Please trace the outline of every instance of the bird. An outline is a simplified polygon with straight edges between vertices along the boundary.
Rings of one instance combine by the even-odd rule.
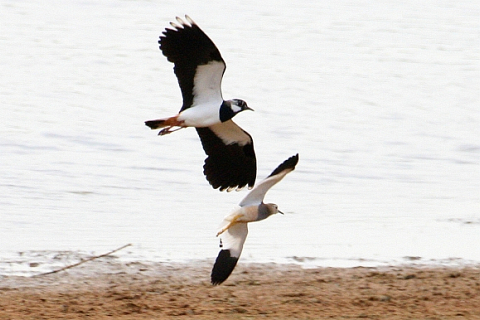
[[[173,28],[165,28],[158,41],[161,51],[168,61],[174,63],[174,71],[182,94],[183,104],[178,114],[167,118],[145,121],[145,125],[153,130],[160,129],[159,135],[166,135],[183,128],[195,127],[207,157],[204,162],[203,172],[212,187],[221,191],[239,190],[248,185],[248,189],[252,189],[255,183],[257,169],[256,158],[252,136],[231,120],[235,115],[246,110],[252,110],[245,101],[238,99],[224,100],[221,91],[221,81],[226,68],[226,64],[214,43],[187,14],[184,20],[176,16],[177,23],[171,22]]]
[[[230,275],[234,269],[237,263],[243,248],[248,232],[247,223],[263,220],[274,214],[279,213],[284,214],[278,208],[276,204],[263,202],[265,196],[269,189],[285,177],[290,172],[294,170],[299,160],[298,152],[296,155],[289,158],[279,165],[269,176],[254,187],[231,213],[224,218],[216,237],[221,236],[220,241],[220,251],[215,261],[211,274],[211,284],[218,285],[224,282]]]

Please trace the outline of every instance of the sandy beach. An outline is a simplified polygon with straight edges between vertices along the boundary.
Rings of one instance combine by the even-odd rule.
[[[0,319],[222,319],[456,319],[480,319],[480,268],[476,266],[455,267],[431,266],[398,266],[374,268],[326,268],[304,269],[296,265],[252,264],[241,263],[224,285],[212,286],[209,282],[210,264],[207,260],[189,264],[171,263],[120,262],[105,257],[59,273],[30,277],[2,276],[0,288]]]

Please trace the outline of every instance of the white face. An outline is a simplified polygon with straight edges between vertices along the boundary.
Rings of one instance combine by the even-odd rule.
[[[238,113],[239,112],[242,110],[241,107],[239,107],[236,103],[232,103],[231,106],[231,108],[234,113]]]

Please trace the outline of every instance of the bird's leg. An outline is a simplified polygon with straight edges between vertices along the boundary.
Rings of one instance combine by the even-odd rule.
[[[237,223],[238,219],[239,219],[244,215],[240,214],[236,214],[238,215],[235,215],[226,227],[222,228],[223,229],[219,231],[216,236],[218,236],[217,237],[223,233],[231,227],[236,223]]]
[[[179,127],[175,129],[172,130],[172,128],[175,126],[170,126],[168,127],[167,127],[161,130],[161,131],[157,134],[161,136],[166,135],[179,130],[187,127]]]

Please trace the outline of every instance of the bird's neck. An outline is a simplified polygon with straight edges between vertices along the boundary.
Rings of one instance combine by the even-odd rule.
[[[264,203],[261,203],[258,207],[258,214],[257,221],[263,220],[269,217],[273,213],[269,210],[271,209]]]
[[[221,123],[227,121],[231,119],[235,116],[235,114],[231,107],[231,102],[227,101],[223,101],[222,105],[220,107],[219,115]]]

